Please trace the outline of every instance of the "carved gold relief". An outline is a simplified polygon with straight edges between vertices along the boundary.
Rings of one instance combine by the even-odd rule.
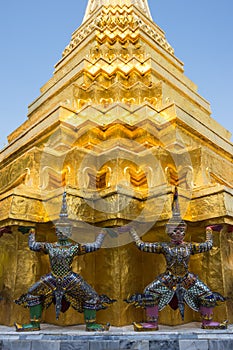
[[[194,187],[193,178],[193,170],[192,166],[181,166],[177,169],[174,169],[173,167],[167,166],[169,167],[166,167],[165,171],[167,178],[168,183],[169,183],[174,186],[180,186],[188,189],[192,189]]]
[[[22,183],[29,184],[30,173],[30,169],[32,169],[33,165],[33,156],[28,154],[28,155],[24,156],[20,158],[20,161],[13,162],[9,165],[5,167],[0,170],[0,193],[8,190],[12,188],[16,187]]]
[[[65,187],[68,183],[67,178],[68,180],[68,175],[70,170],[68,167],[59,171],[56,170],[51,167],[48,166],[44,166],[41,172],[41,190],[43,191],[47,189],[63,187]]]
[[[102,104],[106,107],[115,102],[121,102],[127,105],[135,104],[139,105],[145,102],[152,104],[154,106],[158,106],[161,104],[162,94],[162,84],[160,83],[149,87],[138,82],[129,89],[125,87],[121,83],[117,83],[113,84],[107,88],[105,88],[99,84],[92,85],[88,88],[83,88],[79,86],[75,86],[74,93],[78,108],[83,108],[84,104],[92,102],[92,104]]]
[[[206,173],[208,178],[210,182],[211,183],[216,184],[225,185],[225,186],[230,188],[233,189],[233,185],[224,179],[222,178],[224,177],[219,176],[213,172],[208,168],[206,168]]]

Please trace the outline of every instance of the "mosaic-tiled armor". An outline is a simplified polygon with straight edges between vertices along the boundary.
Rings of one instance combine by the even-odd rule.
[[[214,292],[194,274],[188,271],[189,260],[191,255],[209,251],[213,247],[212,231],[212,227],[207,227],[206,232],[206,241],[202,243],[191,243],[183,241],[186,229],[186,223],[181,219],[178,201],[178,195],[176,191],[174,198],[173,207],[173,216],[167,225],[166,231],[172,240],[169,242],[142,242],[134,228],[130,228],[130,233],[136,244],[137,248],[144,252],[159,254],[163,254],[165,258],[167,266],[166,271],[160,275],[151,283],[145,288],[143,294],[135,294],[126,300],[128,303],[132,303],[136,306],[140,306],[146,308],[147,321],[140,323],[134,323],[134,327],[136,331],[158,330],[158,312],[168,305],[175,309],[179,308],[183,320],[185,303],[194,310],[200,312],[203,318],[202,328],[227,328],[225,323],[220,324],[212,321],[212,311],[218,301],[224,301],[225,299],[222,295]],[[215,229],[219,229],[216,225]]]
[[[58,239],[56,243],[37,242],[35,238],[35,228],[29,228],[29,248],[36,252],[42,252],[49,255],[50,264],[51,268],[51,272],[45,275],[28,290],[27,294],[23,294],[20,298],[15,301],[18,304],[30,308],[31,324],[21,325],[16,324],[16,331],[28,331],[40,329],[40,320],[42,308],[47,308],[54,302],[56,310],[56,318],[58,319],[61,311],[64,312],[71,306],[79,312],[84,312],[84,316],[86,323],[86,329],[89,331],[101,331],[109,329],[109,324],[104,326],[96,323],[96,311],[105,308],[114,301],[105,295],[98,295],[96,291],[78,274],[72,271],[72,265],[73,259],[77,256],[98,250],[101,246],[107,231],[103,229],[97,237],[96,241],[92,243],[80,244],[78,243],[74,244],[69,241],[72,226],[68,221],[66,203],[66,195],[64,194],[63,199],[63,203],[59,221],[56,225],[56,231]],[[28,230],[28,228],[21,228],[21,230]]]

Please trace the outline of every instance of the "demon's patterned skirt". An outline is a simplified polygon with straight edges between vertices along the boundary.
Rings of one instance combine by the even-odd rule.
[[[170,305],[174,309],[180,308],[181,316],[184,317],[184,302],[197,312],[201,306],[212,307],[216,306],[217,301],[224,301],[225,299],[221,294],[212,292],[208,286],[201,281],[199,279],[196,275],[189,273],[183,277],[178,277],[168,273],[166,273],[161,275],[144,289],[143,294],[135,294],[129,297],[126,302],[134,304],[137,308],[138,306],[145,307],[151,307],[157,305],[161,311],[166,305]]]
[[[29,290],[27,294],[24,294],[14,302],[25,307],[30,307],[35,305],[42,304],[43,308],[48,308],[54,302],[56,309],[56,317],[59,317],[60,312],[65,312],[71,306],[79,312],[83,312],[83,309],[89,309],[96,310],[105,309],[107,306],[115,301],[104,295],[98,295],[96,291],[87,283],[84,280],[81,276],[71,271],[69,274],[61,278],[54,276],[50,273],[41,277],[40,281],[35,283]]]

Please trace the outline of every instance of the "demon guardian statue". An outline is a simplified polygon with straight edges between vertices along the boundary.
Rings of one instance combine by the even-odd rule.
[[[72,226],[68,219],[66,199],[66,193],[64,193],[59,221],[56,224],[56,234],[58,239],[56,243],[37,242],[35,239],[35,228],[20,227],[20,231],[29,232],[29,248],[36,252],[42,252],[49,255],[51,272],[46,275],[41,277],[39,281],[29,288],[28,292],[14,302],[30,309],[30,323],[21,325],[15,323],[16,331],[28,331],[39,330],[42,311],[43,308],[47,308],[54,302],[56,310],[56,318],[58,319],[61,311],[64,312],[71,306],[79,312],[83,312],[86,324],[86,331],[104,331],[109,329],[109,323],[103,325],[96,323],[96,311],[107,308],[107,304],[112,304],[115,300],[112,300],[105,295],[98,295],[96,291],[78,274],[72,271],[72,265],[73,259],[77,256],[98,250],[101,246],[105,236],[107,229],[102,229],[95,242],[83,244],[73,244],[69,239],[71,236]]]
[[[195,311],[199,311],[202,317],[202,328],[207,329],[223,329],[227,328],[226,322],[220,323],[212,321],[213,314],[213,310],[218,301],[225,301],[224,297],[218,293],[214,292],[194,274],[189,271],[188,266],[191,255],[202,253],[209,251],[213,247],[212,230],[213,227],[206,227],[206,241],[202,243],[189,243],[184,241],[187,224],[181,219],[178,198],[178,194],[176,189],[174,196],[173,205],[173,215],[166,227],[166,232],[170,238],[170,242],[155,242],[151,243],[143,242],[139,237],[135,229],[129,228],[131,236],[135,242],[138,249],[144,252],[164,255],[167,266],[166,271],[159,276],[145,288],[143,294],[135,294],[128,298],[126,302],[142,307],[146,310],[146,321],[139,323],[134,322],[134,330],[139,331],[158,330],[158,314],[166,305],[170,305],[174,309],[179,308],[182,319],[184,318],[184,311],[185,303]],[[128,228],[123,228],[118,231],[125,230]],[[215,229],[219,229],[216,225]]]

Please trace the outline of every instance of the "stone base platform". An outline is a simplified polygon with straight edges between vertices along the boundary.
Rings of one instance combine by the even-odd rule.
[[[111,327],[110,331],[101,333],[93,332],[86,332],[84,325],[68,327],[60,327],[46,324],[42,324],[41,331],[22,333],[17,333],[10,327],[0,326],[0,350],[129,350],[223,350],[233,350],[233,325],[229,325],[227,330],[204,330],[200,329],[200,323],[191,323],[186,325],[174,327],[160,326],[159,331],[153,332],[144,332],[142,333],[134,332],[132,326],[122,327]]]

